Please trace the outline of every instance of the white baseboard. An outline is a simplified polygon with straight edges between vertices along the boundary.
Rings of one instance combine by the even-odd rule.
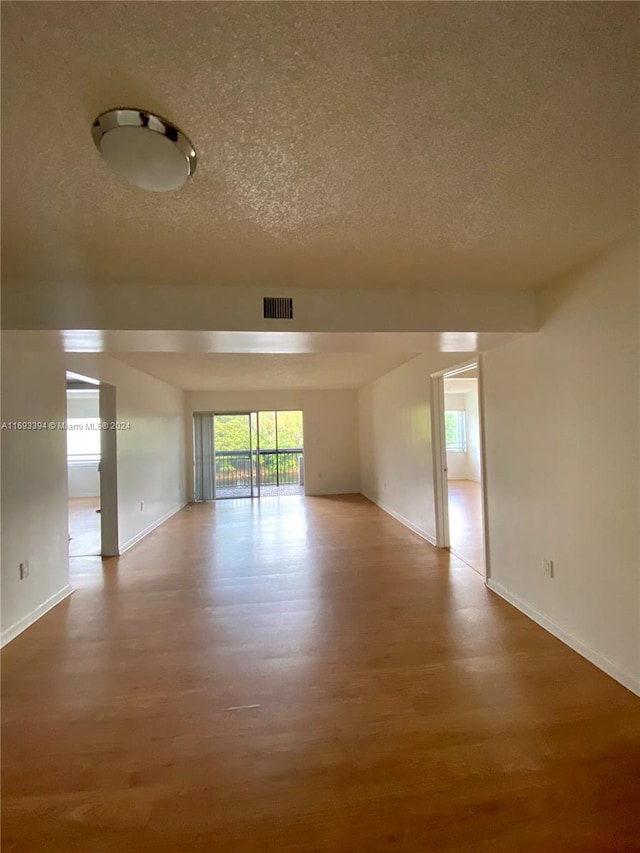
[[[619,668],[615,663],[583,643],[530,605],[511,593],[504,587],[496,581],[489,579],[486,584],[488,588],[494,592],[575,651],[635,694],[640,696],[640,680]]]
[[[120,555],[124,554],[129,549],[147,535],[162,524],[171,517],[188,505],[188,501],[184,501],[173,508],[133,537],[120,547],[119,550]]]
[[[15,638],[39,619],[50,610],[73,593],[73,588],[68,584],[24,617],[3,631],[0,636],[0,647],[3,647]]]
[[[386,506],[363,491],[359,492],[366,498],[402,524],[427,541],[436,547],[436,539],[428,533],[422,528],[414,524],[397,512]]]

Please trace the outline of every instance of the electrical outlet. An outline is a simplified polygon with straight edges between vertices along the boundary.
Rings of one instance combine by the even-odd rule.
[[[144,511],[144,501],[141,501],[140,504],[140,510],[143,511]]]
[[[547,578],[554,579],[554,565],[553,560],[544,557],[543,562],[543,567],[544,573]]]
[[[21,580],[27,578],[30,573],[30,568],[29,561],[27,560],[19,563],[19,576]]]

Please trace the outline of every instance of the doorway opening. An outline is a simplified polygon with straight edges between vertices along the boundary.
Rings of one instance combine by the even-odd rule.
[[[485,542],[482,435],[481,424],[478,361],[436,374],[432,379],[434,386],[434,416],[438,419],[434,426],[434,440],[436,495],[436,512],[438,523],[438,546],[448,548],[481,575],[486,577],[486,546]]]
[[[69,556],[98,556],[101,552],[100,507],[100,462],[101,456],[99,424],[99,390],[96,385],[76,380],[67,380],[67,419],[66,423],[69,524]]]
[[[69,557],[109,556],[118,555],[117,487],[115,430],[103,429],[104,425],[115,421],[115,388],[88,377],[67,373],[67,408],[65,425],[67,442],[68,522]]]
[[[301,410],[265,411],[221,413],[205,412],[194,413],[194,500],[200,501],[243,498],[275,497],[304,494],[304,460],[303,415]]]

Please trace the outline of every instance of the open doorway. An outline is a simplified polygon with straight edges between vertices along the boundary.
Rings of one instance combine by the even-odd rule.
[[[101,447],[99,425],[99,387],[86,381],[67,379],[67,420],[66,424],[69,527],[69,556],[96,556],[101,554],[100,491],[100,471]]]
[[[116,423],[115,387],[84,376],[67,372],[67,408],[66,419],[68,498],[68,532],[70,557],[115,556],[119,555],[118,532],[117,464]]]
[[[304,494],[304,458],[303,413],[299,410],[224,413],[202,412],[194,413],[194,500],[199,501],[244,498],[279,497]]]
[[[486,557],[483,504],[482,446],[478,365],[476,361],[434,376],[434,413],[439,421],[434,426],[434,445],[436,460],[436,507],[438,519],[438,545],[449,549],[481,575],[486,576]]]

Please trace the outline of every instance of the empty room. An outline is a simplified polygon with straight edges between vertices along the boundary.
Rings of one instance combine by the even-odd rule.
[[[636,2],[22,2],[2,2],[2,480],[1,485],[2,849],[12,853],[228,853],[469,853],[623,853],[640,850],[640,8]]]

